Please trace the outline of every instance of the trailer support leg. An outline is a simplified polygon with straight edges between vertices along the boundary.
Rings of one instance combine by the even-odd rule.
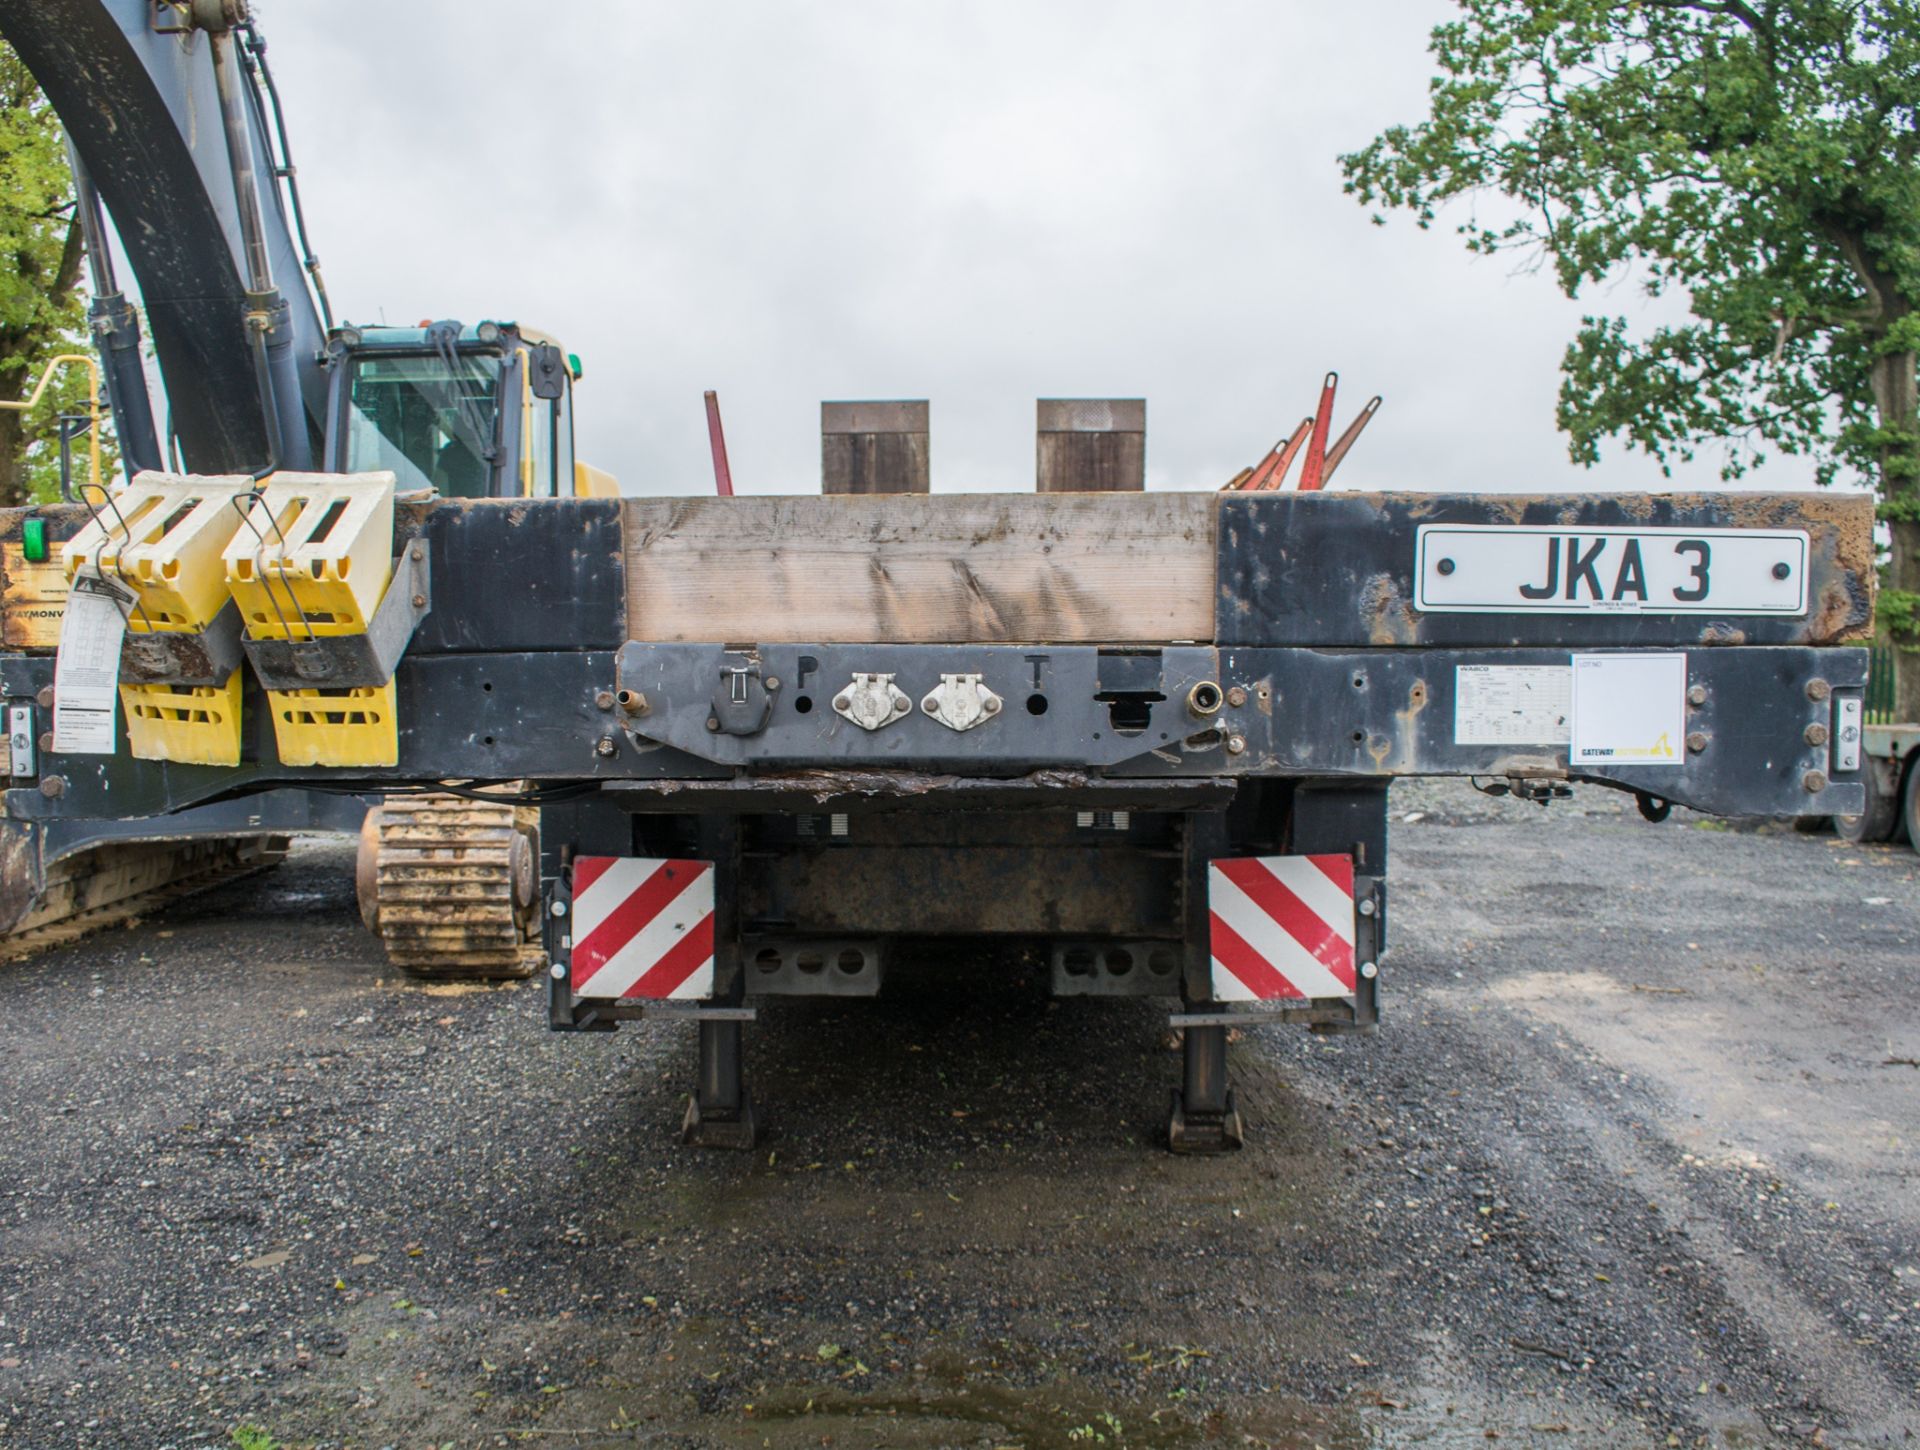
[[[1184,1154],[1218,1153],[1241,1148],[1244,1138],[1241,1120],[1227,1082],[1227,1029],[1224,1025],[1185,1028],[1182,1087],[1173,1091],[1167,1139],[1172,1152]],[[1220,813],[1195,813],[1187,817],[1184,850],[1184,910],[1187,958],[1183,997],[1192,1006],[1204,1005],[1211,1000],[1210,915],[1207,898],[1208,865],[1214,858],[1228,854],[1226,824]]]
[[[1175,1153],[1192,1154],[1229,1151],[1243,1146],[1243,1128],[1232,1093],[1227,1086],[1227,1028],[1223,1026],[1186,1027],[1184,1039],[1183,1087],[1173,1093],[1169,1125],[1169,1146]]]
[[[741,1021],[705,1019],[699,1021],[698,1078],[682,1126],[682,1141],[689,1146],[750,1150],[757,1140],[757,1119],[743,1077]],[[738,1006],[744,999],[745,979],[740,969],[739,924],[736,910],[739,876],[739,829],[734,817],[706,817],[699,824],[700,853],[715,864],[715,1003]]]
[[[708,1020],[699,1023],[699,1060],[697,1088],[689,1100],[681,1137],[687,1145],[745,1150],[754,1147],[758,1132],[752,1101],[744,1083],[742,1067],[742,1022]]]

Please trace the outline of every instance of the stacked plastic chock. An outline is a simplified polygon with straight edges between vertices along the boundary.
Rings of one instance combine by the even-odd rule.
[[[110,577],[134,593],[126,625],[132,636],[205,636],[230,606],[220,566],[221,553],[241,517],[236,501],[254,486],[247,476],[181,476],[144,472],[101,504],[91,521],[62,549],[62,563],[69,585],[83,572]],[[193,680],[127,683],[119,687],[131,752],[140,759],[237,766],[241,757],[241,675],[236,657],[222,669]]]
[[[365,634],[392,576],[391,550],[395,480],[391,472],[355,475],[280,473],[264,485],[224,552],[226,588],[240,609],[245,636],[254,641],[312,642]],[[396,764],[398,753],[394,678],[379,684],[266,690],[280,759],[285,765],[376,766]]]
[[[70,583],[83,572],[109,577],[129,589],[127,657],[194,637],[192,650],[158,650],[148,676],[120,686],[131,753],[141,759],[238,766],[243,744],[241,649],[253,656],[266,690],[280,762],[287,765],[378,766],[397,763],[395,681],[278,689],[288,681],[268,674],[259,650],[325,652],[326,643],[366,633],[394,573],[391,555],[395,482],[393,474],[277,474],[263,484],[247,476],[191,476],[148,472],[98,501],[91,521],[62,550],[63,567]]]

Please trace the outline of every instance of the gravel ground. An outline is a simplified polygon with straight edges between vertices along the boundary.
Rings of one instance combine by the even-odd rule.
[[[1767,826],[1641,822],[1622,798],[1591,790],[1547,810],[1429,783],[1396,794],[1386,1022],[1366,1039],[1255,1028],[1233,1047],[1234,1081],[1253,1141],[1232,1158],[1177,1161],[1155,1147],[1179,1060],[1149,1003],[1046,1002],[1033,962],[1013,954],[946,957],[895,980],[882,1003],[776,1003],[748,1033],[750,1081],[771,1128],[753,1156],[683,1150],[674,1131],[694,1059],[691,1029],[665,1026],[574,1038],[544,1031],[539,987],[427,987],[392,976],[356,923],[347,847],[308,843],[280,870],[176,906],[153,921],[0,970],[0,1446],[842,1445],[1905,1445],[1920,1424],[1920,985],[1920,857]]]

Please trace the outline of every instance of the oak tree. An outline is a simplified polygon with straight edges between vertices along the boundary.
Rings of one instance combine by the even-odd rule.
[[[0,43],[0,401],[17,402],[32,391],[50,357],[62,352],[88,352],[82,272],[85,248],[74,211],[73,184],[59,122],[23,63],[9,48]],[[55,421],[60,412],[85,413],[87,394],[84,370],[65,369],[32,412],[0,409],[0,507],[53,497],[57,476]],[[85,443],[76,443],[76,474],[83,478]]]
[[[1621,438],[1667,465],[1715,445],[1730,479],[1777,453],[1805,458],[1819,483],[1843,476],[1873,480],[1893,544],[1879,611],[1901,649],[1900,719],[1920,718],[1920,423],[1915,364],[1920,332],[1920,0],[1460,0],[1460,16],[1431,32],[1437,67],[1426,121],[1392,128],[1342,160],[1348,190],[1367,203],[1411,210],[1424,228],[1455,198],[1486,197],[1457,227],[1475,253],[1526,252],[1548,264],[1570,298],[1630,276],[1667,320],[1647,324],[1616,315],[1587,315],[1565,354],[1557,417],[1576,462],[1595,463],[1603,439]]]

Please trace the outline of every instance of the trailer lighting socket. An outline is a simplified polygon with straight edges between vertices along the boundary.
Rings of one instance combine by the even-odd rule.
[[[1218,713],[1224,701],[1221,687],[1213,681],[1203,681],[1193,686],[1188,695],[1187,703],[1190,713],[1199,718],[1205,718]]]
[[[28,562],[39,563],[46,562],[48,555],[48,546],[45,520],[38,518],[29,518],[23,521],[21,539],[24,559]]]

